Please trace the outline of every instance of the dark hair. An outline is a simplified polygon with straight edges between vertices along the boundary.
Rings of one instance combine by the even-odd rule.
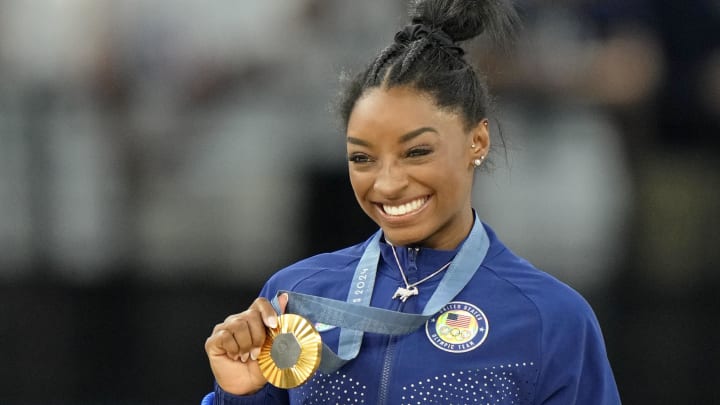
[[[473,68],[463,57],[464,52],[457,42],[468,40],[486,32],[497,40],[504,41],[511,36],[517,22],[517,14],[508,0],[414,0],[410,6],[411,23],[395,35],[395,42],[383,49],[368,67],[347,84],[340,103],[340,113],[345,129],[351,113],[358,99],[369,89],[382,86],[388,88],[400,86],[409,86],[432,96],[438,107],[445,108],[460,114],[467,129],[471,128],[487,116],[490,100],[486,85]]]

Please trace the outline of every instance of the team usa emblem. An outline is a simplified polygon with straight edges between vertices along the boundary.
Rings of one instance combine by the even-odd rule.
[[[426,333],[432,344],[442,350],[454,353],[461,353],[473,350],[481,345],[487,337],[489,329],[489,323],[483,312],[477,307],[471,304],[463,302],[451,302],[444,307],[432,318],[426,322]]]

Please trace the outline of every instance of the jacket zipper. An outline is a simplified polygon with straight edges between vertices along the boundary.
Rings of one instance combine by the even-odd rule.
[[[390,380],[395,352],[396,342],[397,337],[393,335],[389,337],[388,344],[386,348],[380,383],[379,391],[378,404],[383,405],[387,403],[390,385]],[[402,303],[397,310],[401,310],[404,303]]]
[[[379,390],[378,405],[384,405],[387,403],[390,386],[390,380],[393,367],[397,336],[391,335],[389,337],[388,344],[386,348],[381,377]],[[407,263],[412,263],[413,266],[419,252],[419,248],[408,248],[408,258]],[[398,312],[402,312],[405,303],[400,300],[397,310]]]

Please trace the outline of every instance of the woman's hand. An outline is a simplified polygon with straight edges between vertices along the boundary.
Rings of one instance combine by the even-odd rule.
[[[257,298],[247,310],[241,313],[228,316],[225,321],[215,326],[211,335],[206,341],[205,348],[215,380],[224,391],[237,395],[247,395],[255,393],[263,387],[267,382],[256,361],[266,337],[266,327],[273,328],[277,327],[277,314],[268,300],[264,298]],[[282,294],[279,298],[279,305],[283,313],[288,299],[287,294]]]

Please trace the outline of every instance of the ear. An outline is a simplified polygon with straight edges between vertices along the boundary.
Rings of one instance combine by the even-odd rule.
[[[480,121],[470,132],[470,139],[471,143],[470,148],[470,160],[471,162],[476,159],[484,159],[487,155],[490,148],[489,120],[485,118]]]

